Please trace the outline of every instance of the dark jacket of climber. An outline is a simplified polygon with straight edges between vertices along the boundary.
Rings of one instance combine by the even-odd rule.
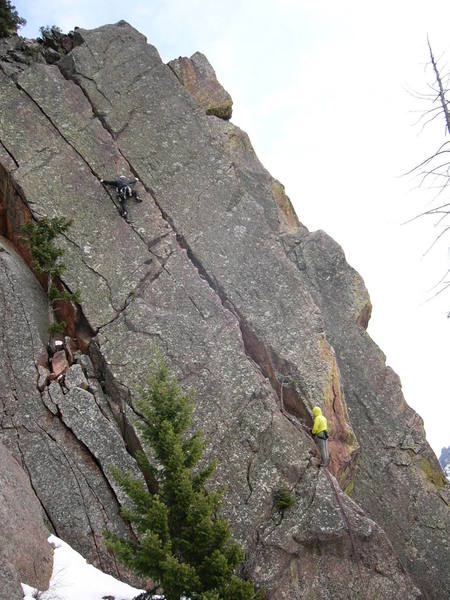
[[[139,180],[135,178],[130,179],[125,177],[126,176],[121,175],[118,179],[114,180],[108,180],[100,179],[100,182],[107,185],[115,186],[117,190],[121,207],[121,215],[126,218],[128,213],[127,212],[127,199],[134,196],[137,202],[143,201],[137,193],[136,190],[132,188]]]
[[[311,432],[316,438],[319,448],[321,456],[322,461],[322,465],[325,466],[329,463],[328,442],[328,430],[327,419],[323,415],[321,409],[315,405],[312,410],[314,418],[314,424]]]

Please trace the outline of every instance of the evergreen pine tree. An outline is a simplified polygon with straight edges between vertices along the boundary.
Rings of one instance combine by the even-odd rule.
[[[147,378],[147,387],[141,391],[136,407],[143,417],[138,424],[144,440],[151,449],[153,467],[145,454],[139,458],[141,467],[156,481],[155,494],[141,481],[129,474],[113,468],[114,477],[130,499],[130,507],[121,509],[123,516],[130,521],[137,535],[137,541],[124,540],[111,533],[105,533],[107,546],[119,560],[143,576],[149,577],[163,588],[165,600],[179,600],[183,597],[193,600],[261,600],[265,592],[256,593],[252,584],[235,575],[235,569],[244,559],[243,551],[233,539],[228,521],[218,513],[223,491],[206,491],[205,484],[215,468],[214,462],[202,468],[194,469],[202,455],[205,443],[200,432],[186,438],[185,432],[191,421],[193,407],[191,397],[183,393],[179,385],[159,358],[156,367]],[[152,591],[143,596],[152,599]]]
[[[26,24],[26,21],[18,15],[17,11],[13,5],[12,6],[10,0],[0,0],[0,38],[8,37],[16,33],[18,27]]]
[[[37,272],[47,275],[47,295],[53,308],[56,301],[65,301],[77,303],[81,303],[81,296],[78,289],[75,293],[59,288],[55,283],[55,278],[59,278],[65,269],[65,265],[58,260],[64,254],[64,250],[56,246],[54,241],[57,236],[67,231],[71,224],[71,221],[62,217],[55,217],[51,219],[43,218],[36,222],[29,221],[22,227],[22,231],[25,235],[21,238],[26,244],[33,260],[32,265]],[[53,311],[49,309],[50,333],[63,333],[66,327],[65,321],[54,322]]]

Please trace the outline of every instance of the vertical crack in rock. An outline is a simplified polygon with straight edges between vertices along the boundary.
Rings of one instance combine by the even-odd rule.
[[[110,482],[105,474],[102,466],[98,459],[88,446],[66,422],[60,407],[55,401],[57,408],[57,417],[67,432],[76,439],[78,443],[91,458],[96,465],[106,485],[109,489],[113,496],[117,498],[117,495]],[[59,446],[56,438],[52,436],[49,432],[38,423],[39,429],[55,443],[61,451],[66,461],[70,466],[73,473],[73,470],[70,461],[63,449]],[[106,515],[106,509],[102,501],[97,495],[87,479],[83,477],[85,483],[98,503],[102,508],[102,513]],[[80,489],[80,496],[83,497],[83,503],[85,507],[84,497]],[[46,409],[49,410],[45,403],[43,402]]]
[[[114,377],[108,364],[101,353],[97,344],[93,343],[90,346],[90,352],[95,371],[96,371],[98,380],[102,382],[102,388],[104,387],[111,398],[110,406],[122,436],[125,447],[130,456],[136,458],[137,454],[143,452],[142,446],[133,426],[131,424],[125,410],[125,405],[135,414],[137,418],[140,417],[135,408],[130,400],[131,392],[123,383],[117,381]]]
[[[357,565],[358,573],[361,578],[360,561],[360,549],[356,541],[353,531],[352,525],[349,516],[348,516],[331,475],[326,468],[324,470],[325,474],[334,493],[338,506],[340,510],[345,527],[348,533],[352,548],[354,558]]]
[[[281,384],[278,377],[288,372],[287,364],[280,360],[274,351],[261,342],[256,334],[216,280],[208,274],[201,262],[189,246],[185,238],[180,234],[176,232],[172,219],[164,212],[155,199],[163,217],[167,220],[176,234],[180,246],[185,249],[188,257],[198,272],[200,277],[207,282],[209,286],[219,298],[222,305],[238,322],[245,352],[250,361],[256,366],[264,378],[268,379],[279,400],[281,407]],[[311,418],[304,402],[298,393],[290,389],[287,393],[285,408],[297,416],[309,422]]]
[[[81,261],[87,269],[91,271],[95,276],[100,278],[105,284],[108,290],[109,296],[109,302],[112,308],[118,313],[118,308],[114,306],[113,295],[110,283],[106,277],[92,266],[88,264],[84,258],[82,248],[73,240],[66,235],[67,234],[61,233],[62,237],[69,243],[71,244],[79,250],[79,254]]]
[[[282,374],[286,366],[276,355],[273,351],[265,347],[233,304],[219,284],[209,274],[189,246],[185,238],[178,232],[173,220],[162,207],[158,201],[154,191],[143,182],[140,175],[121,150],[117,148],[118,153],[124,160],[135,177],[139,179],[147,192],[152,198],[162,217],[172,230],[180,247],[185,250],[189,259],[203,280],[207,282],[211,289],[219,298],[223,306],[237,321],[241,331],[243,346],[248,357],[266,379],[267,377],[280,401],[280,384],[273,366],[274,361]],[[292,391],[293,398],[289,402],[289,391],[286,405],[288,410],[293,410],[297,417],[310,421],[311,417],[303,400],[297,392]],[[114,140],[115,136],[113,131],[104,118],[98,111],[85,90],[73,75],[81,76],[77,71],[70,75],[61,70],[64,77],[73,81],[80,88],[91,107],[92,111]],[[295,411],[295,407],[300,410]]]
[[[17,448],[19,453],[21,457],[21,464],[24,470],[27,474],[30,485],[43,511],[48,522],[51,526],[55,534],[58,535],[58,529],[56,525],[53,521],[50,514],[47,510],[45,505],[42,501],[33,483],[33,479],[29,470],[21,447],[20,440],[20,435],[18,430],[16,427],[17,439]]]
[[[15,81],[16,85],[19,90],[23,92],[38,109],[48,121],[52,126],[57,133],[63,140],[77,155],[88,168],[92,174],[96,179],[100,180],[101,177],[96,173],[89,163],[79,151],[76,147],[64,134],[58,127],[53,120],[41,106],[25,88],[19,83],[21,82]]]
[[[95,528],[92,523],[89,508],[86,504],[86,502],[82,487],[76,471],[79,471],[71,462],[64,449],[57,444],[57,440],[52,437],[50,433],[46,431],[38,424],[41,430],[49,436],[57,446],[65,460],[71,472],[78,487],[81,500],[83,505],[86,518],[91,530],[92,537],[96,550],[99,564],[102,564],[101,555],[96,537]],[[97,501],[99,500],[86,479],[81,472],[78,472]],[[102,474],[104,473],[100,470]],[[88,451],[91,456],[91,453]],[[94,461],[95,457],[93,457]]]
[[[15,301],[20,305],[21,311],[29,333],[29,337],[34,363],[37,373],[37,377],[39,376],[38,369],[38,365],[43,362],[43,358],[36,350],[34,337],[28,315],[27,311],[23,303],[22,298],[15,290],[15,286],[13,281],[9,274],[4,261],[0,261],[6,278],[15,297]],[[8,348],[6,344],[5,346],[8,353]],[[4,297],[4,301],[6,300]],[[12,372],[13,370],[11,366]],[[48,355],[47,358],[48,361]]]
[[[9,157],[13,162],[15,166],[16,169],[19,168],[19,165],[13,154],[10,152],[4,141],[5,140],[0,140],[0,145],[4,150]]]

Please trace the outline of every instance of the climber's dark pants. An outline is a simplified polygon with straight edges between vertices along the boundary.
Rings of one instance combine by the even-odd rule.
[[[136,191],[137,190],[132,189],[128,186],[119,189],[119,198],[121,209],[122,214],[127,213],[127,204],[128,198],[133,197],[138,201],[142,201],[141,200]]]
[[[327,465],[329,461],[328,442],[328,440],[323,431],[316,436],[316,437],[320,452],[323,465]]]

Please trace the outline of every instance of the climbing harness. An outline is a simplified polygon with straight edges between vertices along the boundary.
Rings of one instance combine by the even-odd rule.
[[[122,200],[125,200],[132,197],[132,191],[129,185],[125,185],[120,188],[116,188],[119,196]]]

